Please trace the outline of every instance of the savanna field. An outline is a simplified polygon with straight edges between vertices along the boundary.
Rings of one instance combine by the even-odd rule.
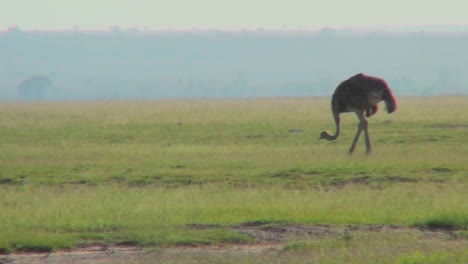
[[[449,263],[462,264],[468,262],[468,97],[399,97],[397,112],[388,115],[382,106],[378,113],[369,119],[369,131],[374,150],[370,156],[365,155],[364,138],[360,139],[353,156],[348,156],[347,152],[356,131],[358,121],[354,114],[342,114],[341,138],[334,142],[318,141],[321,130],[335,131],[328,98],[287,98],[265,99],[64,102],[0,103],[0,253],[7,255],[18,252],[55,251],[79,248],[88,245],[127,245],[152,249],[167,263]],[[256,245],[269,242],[277,245],[276,250],[258,254],[205,254],[193,256],[163,257],[161,252],[168,248],[240,245]],[[292,227],[310,230],[322,229],[321,235],[294,236],[281,240],[275,239]],[[260,241],[248,228],[270,233],[270,240]],[[143,263],[154,263],[154,258]]]

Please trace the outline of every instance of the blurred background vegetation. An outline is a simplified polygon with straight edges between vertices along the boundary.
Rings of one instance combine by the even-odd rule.
[[[0,33],[0,100],[38,100],[184,98],[194,97],[205,98],[283,96],[327,96],[331,94],[339,82],[359,72],[381,77],[388,81],[396,95],[439,95],[468,93],[468,53],[464,52],[468,44],[468,35],[461,33],[417,33],[353,32],[326,29],[316,32],[277,32],[273,31],[225,32],[210,31],[176,32],[150,32],[126,31],[115,28],[109,31],[92,32],[72,31],[56,32],[22,31],[18,28],[12,28]],[[21,87],[30,79],[38,76],[47,79],[46,85],[37,82],[37,91],[25,94]]]

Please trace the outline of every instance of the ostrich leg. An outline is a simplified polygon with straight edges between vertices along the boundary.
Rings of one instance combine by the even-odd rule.
[[[360,121],[358,125],[358,129],[354,138],[351,146],[349,150],[349,154],[352,154],[359,139],[361,133],[364,129],[365,136],[366,152],[368,155],[371,151],[371,149],[370,140],[368,132],[368,123],[364,115],[364,111],[360,111],[355,113],[358,117]]]
[[[364,119],[363,127],[365,138],[366,149],[366,153],[367,155],[371,153],[372,152],[372,148],[369,135],[368,128],[368,124],[367,120]]]
[[[354,152],[356,144],[358,141],[360,135],[363,129],[362,130],[362,126],[360,122],[358,125],[358,129],[356,133],[350,148],[349,151],[349,155],[350,155]]]

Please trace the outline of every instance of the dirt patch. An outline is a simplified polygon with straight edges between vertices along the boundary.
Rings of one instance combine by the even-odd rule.
[[[279,244],[294,240],[319,239],[323,239],[328,237],[337,236],[342,232],[341,228],[324,225],[315,225],[311,226],[290,224],[286,225],[245,225],[245,224],[232,228],[237,232],[249,236],[253,238],[254,243],[277,243]]]
[[[0,181],[0,185],[20,185],[24,184],[24,177],[20,177],[20,179],[6,178],[1,178]]]
[[[292,170],[276,172],[271,174],[266,175],[267,177],[274,178],[280,178],[299,179],[304,179],[308,177],[309,176],[313,176],[321,174],[321,172],[312,170],[310,171],[305,171],[292,169]]]
[[[418,228],[384,225],[365,225],[345,226],[323,225],[276,224],[259,224],[255,225],[248,221],[248,223],[232,227],[232,229],[239,233],[247,235],[253,238],[253,243],[268,244],[283,244],[291,241],[304,240],[318,240],[338,238],[354,233],[371,232],[414,232],[423,237],[432,237],[447,238],[451,236],[452,230],[440,229]]]
[[[257,135],[249,135],[245,136],[245,138],[250,139],[258,139],[266,137],[264,136],[266,135],[259,134]]]
[[[370,176],[364,176],[360,177],[356,177],[347,179],[334,179],[331,181],[331,185],[337,187],[344,187],[345,185],[352,184],[367,184],[370,182],[371,178]]]
[[[454,124],[444,123],[440,123],[438,124],[433,124],[427,125],[427,127],[432,128],[452,129],[463,128],[468,128],[468,124]]]
[[[71,251],[65,250],[49,253],[17,253],[4,256],[0,256],[0,263],[3,264],[9,263],[13,264],[28,263],[35,264],[46,263],[50,264],[57,263],[112,263],[116,260],[121,260],[125,259],[131,263],[133,258],[138,258],[144,255],[146,251],[142,248],[136,247],[115,247],[93,246],[73,250]]]
[[[453,170],[448,168],[442,167],[434,167],[436,168],[432,168],[431,170],[436,173],[446,173],[453,172]]]
[[[340,226],[322,225],[277,224],[258,221],[254,221],[228,227],[234,231],[251,237],[253,241],[242,244],[228,244],[193,246],[179,246],[160,248],[144,248],[136,246],[109,246],[99,245],[70,250],[64,250],[48,253],[18,253],[6,255],[0,255],[0,264],[14,264],[27,263],[36,264],[43,263],[54,264],[73,263],[77,264],[92,263],[102,264],[119,263],[152,263],[156,260],[173,259],[182,256],[193,258],[199,256],[215,256],[222,259],[223,254],[229,257],[233,254],[256,255],[279,252],[287,242],[332,239],[346,239],[358,233],[369,232],[415,233],[419,237],[429,239],[441,239],[446,240],[451,237],[452,232],[447,230],[434,230],[395,226],[373,225]],[[187,227],[197,229],[218,228],[218,225],[203,225],[195,224]]]
[[[448,175],[452,174],[457,173],[457,171],[453,169],[445,167],[434,167],[432,168],[426,168],[412,171],[414,172],[412,173],[420,173],[432,175]]]
[[[10,184],[14,183],[14,180],[10,178],[3,178],[1,179],[0,180],[0,184]]]
[[[383,178],[385,179],[383,180],[391,182],[409,183],[413,183],[418,182],[418,179],[406,177],[400,176],[387,176]]]
[[[190,224],[185,227],[187,227],[191,229],[200,230],[210,229],[213,228],[217,228],[221,227],[221,225],[213,224]]]
[[[288,130],[288,133],[301,133],[305,132],[301,129],[292,129]]]

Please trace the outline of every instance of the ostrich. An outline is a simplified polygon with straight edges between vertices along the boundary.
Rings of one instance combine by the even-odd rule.
[[[377,103],[381,101],[385,101],[387,113],[393,113],[396,109],[396,101],[390,89],[385,81],[379,78],[365,75],[360,73],[340,83],[333,94],[331,103],[333,115],[336,127],[335,134],[331,135],[325,131],[321,132],[320,139],[331,141],[337,139],[340,132],[340,114],[346,112],[355,112],[359,120],[358,129],[349,150],[349,154],[353,153],[357,142],[362,131],[364,131],[366,148],[366,154],[370,154],[372,150],[368,129],[368,123],[366,119],[376,113],[378,109]]]

